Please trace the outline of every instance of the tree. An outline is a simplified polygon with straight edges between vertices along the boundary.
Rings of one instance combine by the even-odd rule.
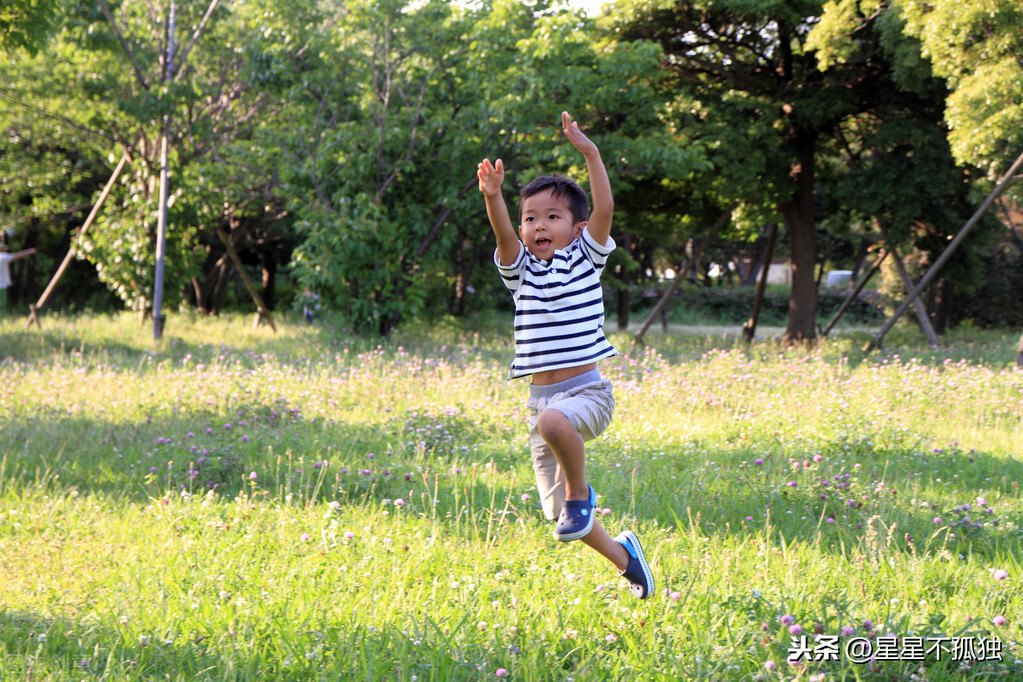
[[[60,10],[63,3],[58,0],[6,0],[0,8],[0,54],[9,53],[24,50],[34,54],[50,36],[60,18]]]
[[[1023,36],[1018,28],[1023,22],[1023,4],[1017,0],[983,0],[967,3],[938,0],[926,3],[915,0],[896,0],[896,6],[903,10],[907,20],[906,32],[920,39],[924,55],[931,60],[935,73],[946,78],[951,92],[947,102],[946,117],[950,126],[950,142],[956,158],[986,169],[989,182],[993,181],[1023,148]],[[1019,201],[1023,196],[1023,185],[1017,183],[1006,191]],[[1016,359],[1017,365],[1023,367],[1023,335],[1021,335]]]
[[[852,0],[831,1],[820,27],[819,53],[823,62],[845,59],[859,51],[858,31],[867,22],[879,26],[887,45],[898,52],[897,77],[903,83],[930,69],[945,81],[947,88],[944,113],[951,152],[960,164],[980,168],[988,182],[973,183],[975,192],[987,194],[996,178],[1004,172],[1023,149],[1023,62],[1020,58],[1023,41],[1019,29],[1023,14],[1023,3],[1017,1],[982,0],[977,2],[898,0],[890,4]],[[1006,190],[1020,199],[1023,189],[1018,184]]]
[[[59,173],[59,167],[80,165],[89,182],[78,195],[88,200],[123,153],[131,157],[131,171],[117,187],[93,230],[80,241],[81,252],[93,263],[100,279],[128,306],[140,307],[153,288],[160,130],[166,114],[173,111],[168,132],[175,187],[170,199],[166,281],[169,301],[179,300],[204,254],[198,247],[202,231],[220,223],[227,224],[236,211],[236,200],[208,182],[203,164],[212,163],[217,149],[246,134],[263,98],[248,87],[242,22],[254,6],[244,3],[227,10],[215,0],[179,0],[159,7],[129,2],[83,6],[79,12],[69,14],[47,49],[34,56],[21,56],[0,68],[5,97],[16,103],[4,128],[29,133],[34,149],[60,151],[33,153],[47,163],[27,166],[43,176]],[[178,29],[178,48],[170,65],[165,22],[173,5]],[[29,199],[36,213],[47,208],[44,192],[35,190]]]
[[[278,52],[276,60],[290,85],[284,92],[292,119],[276,132],[265,130],[266,148],[279,148],[288,170],[281,189],[290,198],[303,242],[295,252],[295,271],[301,285],[318,292],[329,306],[341,311],[355,328],[387,334],[400,320],[416,315],[430,304],[431,293],[454,290],[455,309],[464,308],[471,280],[481,284],[479,289],[497,292],[499,281],[488,268],[479,274],[476,264],[489,262],[494,247],[475,180],[475,164],[485,156],[502,156],[508,169],[508,188],[539,171],[561,170],[585,180],[577,155],[562,139],[556,126],[562,108],[592,127],[590,133],[625,156],[648,154],[682,164],[687,154],[670,145],[638,142],[625,117],[610,116],[636,105],[657,70],[656,48],[648,44],[596,44],[589,30],[591,23],[572,12],[504,0],[468,8],[445,2],[390,2],[351,2],[340,12],[325,11],[323,22],[330,28],[311,35],[309,49]],[[653,108],[635,118],[657,120]]]
[[[875,112],[899,91],[889,50],[884,49],[884,36],[870,25],[856,38],[867,45],[856,60],[836,61],[821,70],[812,36],[825,5],[819,2],[751,2],[744,0],[673,2],[666,0],[638,0],[623,10],[623,36],[634,38],[644,37],[660,42],[665,54],[664,66],[674,74],[674,86],[680,110],[701,111],[702,118],[692,117],[697,128],[706,120],[728,122],[727,128],[718,133],[718,143],[733,148],[737,154],[753,149],[756,175],[742,184],[759,186],[759,195],[733,185],[724,190],[740,203],[737,214],[753,213],[767,220],[783,217],[789,232],[793,277],[785,339],[790,342],[815,338],[817,238],[816,229],[821,203],[843,168],[823,161],[840,146],[843,128],[851,118]]]

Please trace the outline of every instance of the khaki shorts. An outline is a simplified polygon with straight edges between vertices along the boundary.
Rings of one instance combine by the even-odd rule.
[[[610,381],[602,379],[598,370],[593,370],[556,384],[545,386],[530,385],[530,397],[527,403],[529,414],[529,438],[534,470],[541,502],[546,518],[553,520],[559,516],[565,497],[565,482],[563,474],[553,452],[538,432],[537,424],[539,415],[544,409],[553,408],[564,414],[578,433],[587,441],[599,436],[609,425],[615,408],[615,402]]]

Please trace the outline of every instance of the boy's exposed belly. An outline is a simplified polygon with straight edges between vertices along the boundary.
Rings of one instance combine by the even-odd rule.
[[[531,384],[544,386],[558,383],[570,379],[597,368],[597,362],[572,367],[562,368],[537,372],[531,375]]]

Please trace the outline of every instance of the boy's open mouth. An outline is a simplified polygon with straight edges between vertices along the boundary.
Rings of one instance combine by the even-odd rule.
[[[536,240],[536,245],[540,248],[544,249],[551,244],[551,240],[546,238],[541,238]]]

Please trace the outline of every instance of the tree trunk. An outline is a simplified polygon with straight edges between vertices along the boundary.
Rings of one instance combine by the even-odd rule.
[[[814,160],[816,141],[816,132],[795,126],[795,142],[800,164],[794,171],[798,189],[790,202],[785,202],[779,207],[789,226],[791,238],[791,257],[792,279],[787,327],[783,339],[788,344],[814,341],[816,335],[815,320],[817,301],[817,290],[815,278],[816,250],[816,234],[814,224],[813,190],[814,186]]]
[[[1023,369],[1023,333],[1021,333],[1020,339],[1017,348],[1016,360],[1016,364],[1018,368]]]
[[[864,266],[869,253],[871,242],[865,238],[861,238],[859,244],[856,257],[851,276],[851,280],[853,284],[857,283],[861,272]]]
[[[230,258],[225,254],[217,263],[214,271],[211,276],[212,282],[212,286],[208,294],[207,308],[208,314],[218,315],[223,306],[230,278],[231,267],[232,269]]]
[[[267,310],[271,311],[275,310],[276,279],[277,263],[272,249],[265,248],[262,255],[262,300]]]
[[[628,328],[630,313],[630,295],[629,286],[632,280],[632,271],[623,266],[620,275],[619,279],[621,286],[616,293],[617,303],[617,325],[619,331],[624,331]],[[632,252],[632,234],[626,231],[620,235],[619,245],[628,252]]]
[[[934,330],[936,334],[943,335],[950,325],[954,294],[954,286],[953,282],[947,279],[942,279],[938,283],[935,289],[935,298],[933,324]]]

